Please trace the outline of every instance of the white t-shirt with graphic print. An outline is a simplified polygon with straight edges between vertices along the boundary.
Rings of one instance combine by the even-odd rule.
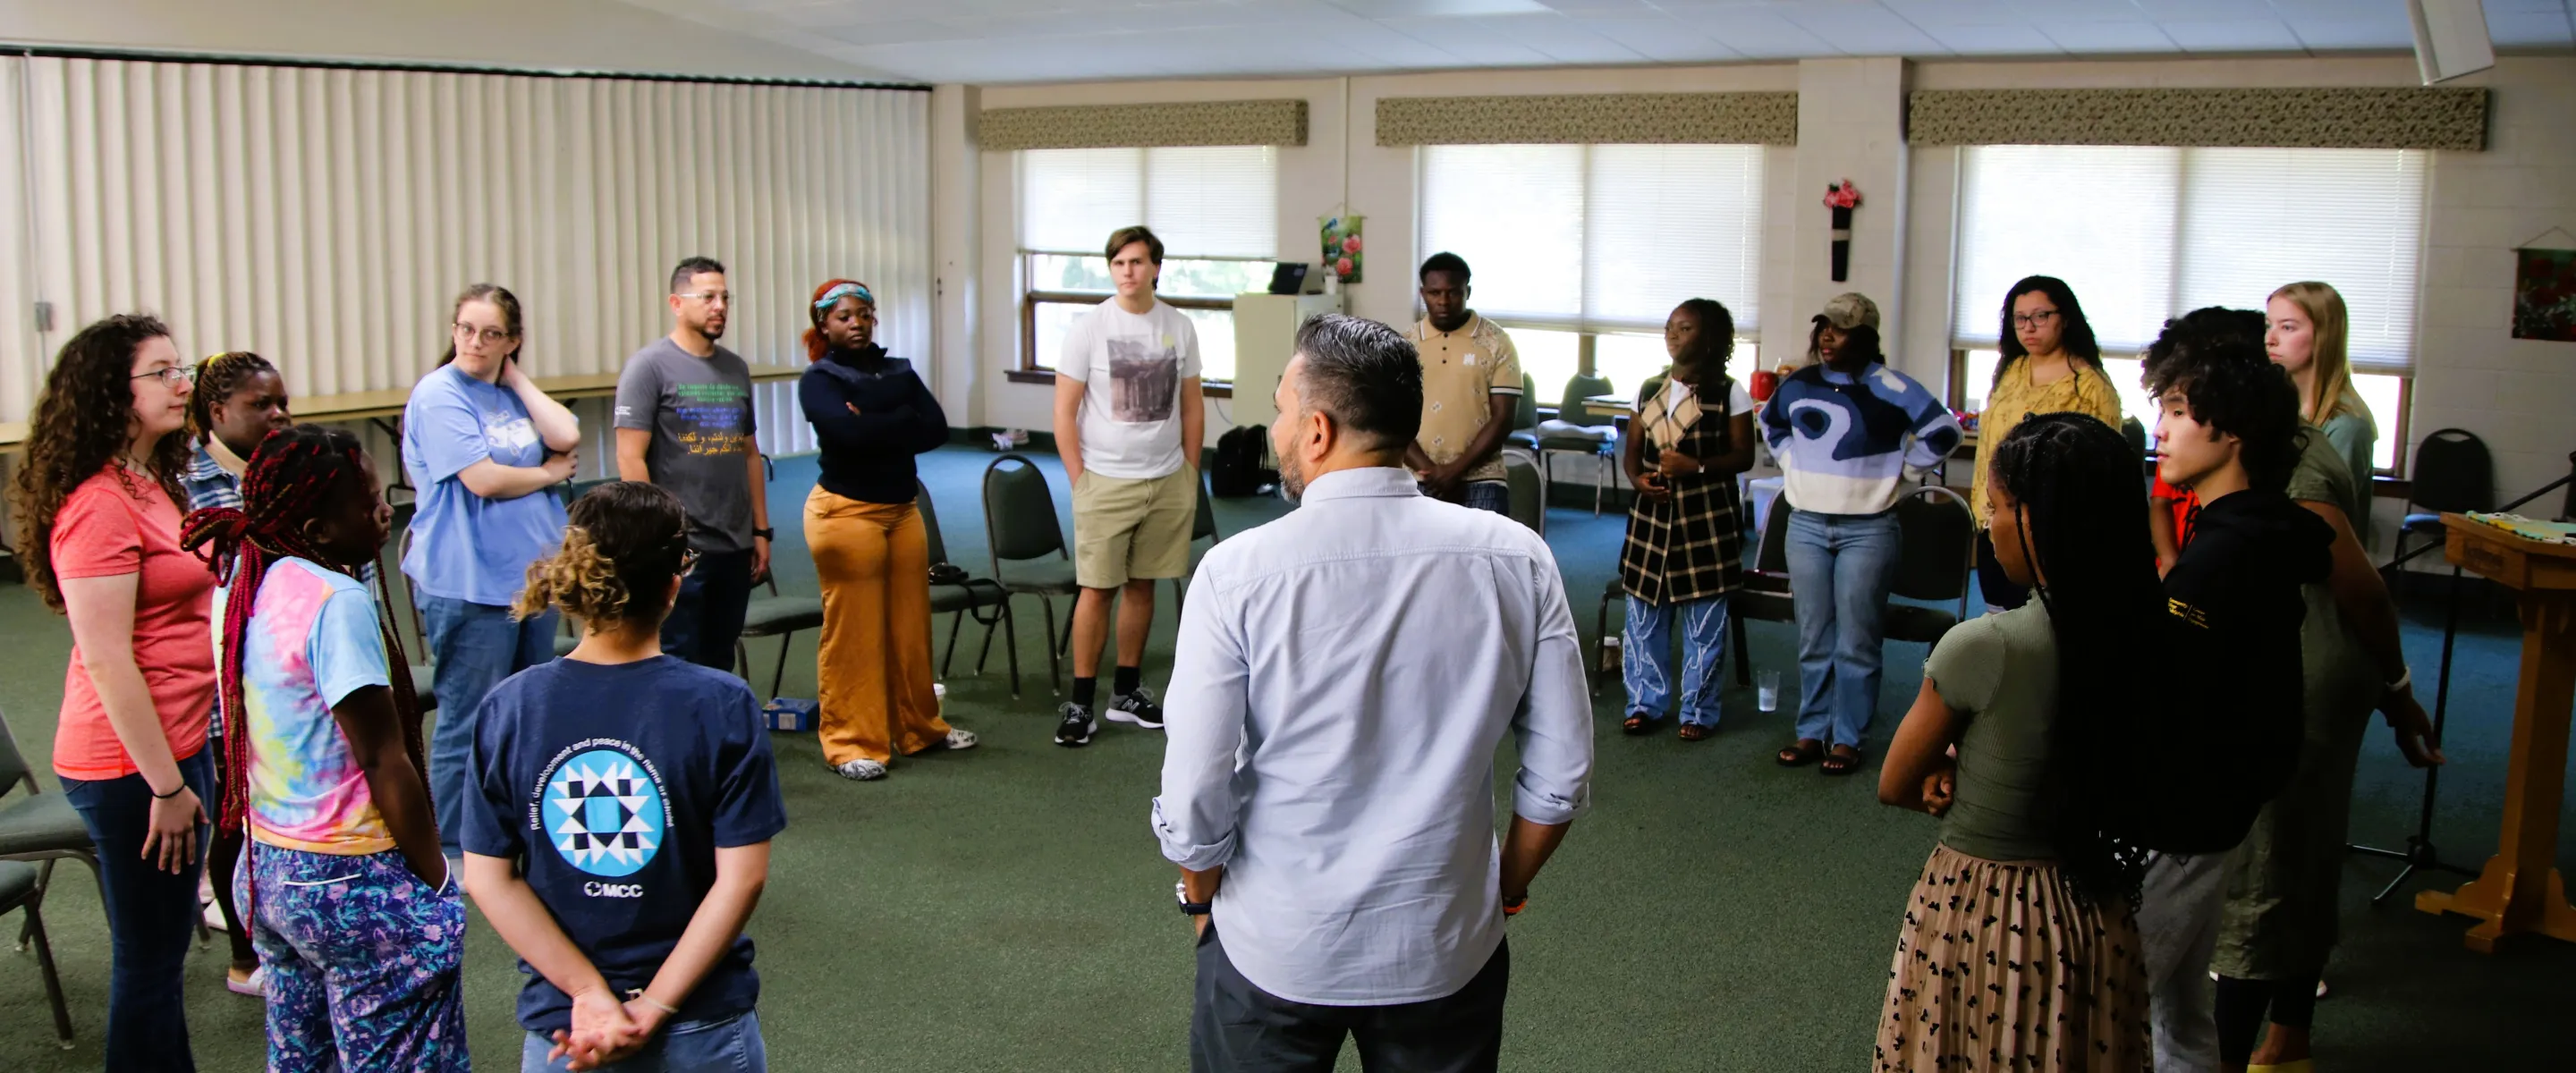
[[[1201,376],[1199,345],[1192,322],[1180,310],[1159,301],[1143,316],[1125,311],[1112,298],[1079,317],[1067,332],[1056,372],[1087,385],[1077,421],[1084,470],[1121,479],[1156,479],[1177,471],[1184,464],[1179,402],[1181,381]]]

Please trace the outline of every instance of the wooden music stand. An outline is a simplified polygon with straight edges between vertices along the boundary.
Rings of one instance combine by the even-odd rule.
[[[2455,513],[2445,513],[2447,559],[2516,591],[2524,631],[2499,852],[2487,861],[2479,878],[2450,893],[2426,891],[2417,894],[2417,909],[2437,915],[2449,911],[2483,920],[2466,933],[2465,946],[2489,954],[2503,936],[2529,932],[2576,943],[2576,906],[2570,905],[2562,876],[2553,868],[2570,732],[2571,707],[2576,707],[2576,546],[2531,541]]]

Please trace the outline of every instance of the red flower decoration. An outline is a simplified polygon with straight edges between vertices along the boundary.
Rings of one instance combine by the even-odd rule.
[[[1861,196],[1850,180],[1847,178],[1836,184],[1829,184],[1828,192],[1824,200],[1825,205],[1832,208],[1849,209],[1861,204]]]

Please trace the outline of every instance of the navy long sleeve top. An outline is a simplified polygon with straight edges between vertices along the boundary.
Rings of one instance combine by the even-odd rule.
[[[833,350],[811,364],[799,380],[799,401],[820,442],[820,486],[828,492],[862,502],[887,504],[913,502],[917,493],[914,456],[945,444],[948,432],[944,411],[906,359],[888,357],[882,347],[872,345],[860,351]]]

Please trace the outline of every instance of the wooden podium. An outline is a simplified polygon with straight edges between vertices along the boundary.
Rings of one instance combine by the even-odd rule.
[[[2536,933],[2576,943],[2576,906],[2571,908],[2562,877],[2554,868],[2570,732],[2571,707],[2576,705],[2576,546],[2535,542],[2453,513],[2442,515],[2447,528],[2446,557],[2452,562],[2516,591],[2523,637],[2499,851],[2486,862],[2479,878],[2450,893],[2420,891],[2416,908],[2429,913],[2457,913],[2483,920],[2465,934],[2466,946],[2490,954],[2500,938],[2517,933]]]

